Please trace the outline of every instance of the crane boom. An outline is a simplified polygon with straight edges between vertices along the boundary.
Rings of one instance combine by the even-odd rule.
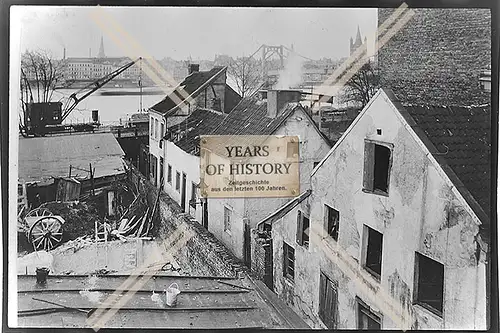
[[[113,79],[142,59],[140,56],[139,58],[131,62],[126,64],[112,72],[92,82],[83,88],[76,92],[70,95],[68,99],[62,112],[61,118],[61,122],[64,121],[80,102],[86,98],[100,88]]]

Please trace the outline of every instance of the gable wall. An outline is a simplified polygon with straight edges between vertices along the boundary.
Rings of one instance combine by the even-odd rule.
[[[310,306],[313,313],[318,313],[318,295],[320,270],[339,283],[339,301],[338,328],[356,328],[356,296],[383,315],[382,328],[402,329],[401,324],[389,315],[387,303],[380,303],[385,299],[389,299],[398,311],[409,311],[409,327],[422,329],[431,328],[485,328],[484,262],[477,264],[475,253],[477,246],[474,237],[479,232],[475,221],[466,211],[436,168],[429,160],[424,151],[396,115],[382,93],[373,102],[365,114],[312,177],[311,213],[312,243],[307,251],[302,251],[296,243],[296,272],[303,271],[306,276],[296,281],[294,289],[297,297]],[[412,305],[413,295],[415,250],[445,265],[444,300],[444,317],[440,318],[422,307]],[[394,144],[393,159],[388,197],[362,192],[363,180],[364,141],[365,137]],[[384,234],[381,281],[377,282],[361,266],[360,262],[364,224]],[[325,203],[340,211],[340,228],[338,245],[330,236],[323,240],[314,235],[322,234]],[[289,238],[295,234],[296,226],[296,211],[294,216],[283,218]],[[282,244],[273,244],[278,251],[282,251]],[[382,128],[382,135],[377,137],[376,128]]]

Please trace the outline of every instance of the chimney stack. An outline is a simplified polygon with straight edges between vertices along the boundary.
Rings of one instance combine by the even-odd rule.
[[[63,60],[67,59],[66,58],[66,50],[64,46],[63,51]]]
[[[195,72],[199,72],[199,69],[200,65],[198,64],[189,64],[188,67],[188,75],[189,75]]]
[[[301,91],[297,90],[269,90],[267,93],[267,117],[272,118],[276,118],[278,115],[280,110],[288,103],[295,103],[300,102],[301,98]]]

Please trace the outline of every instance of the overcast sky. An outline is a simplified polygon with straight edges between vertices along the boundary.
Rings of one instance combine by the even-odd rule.
[[[304,56],[315,59],[326,57],[336,59],[349,55],[349,37],[355,37],[358,24],[363,37],[368,34],[372,35],[376,31],[377,9],[317,8],[225,8],[119,7],[102,7],[106,12],[125,31],[138,42],[143,50],[155,58],[171,57],[182,61],[188,58],[213,60],[216,54],[227,54],[233,56],[251,55],[261,44],[294,46],[296,52]],[[46,49],[51,51],[56,58],[62,57],[64,46],[68,57],[87,57],[91,47],[93,57],[97,55],[101,36],[103,36],[106,56],[124,56],[127,52],[119,46],[106,29],[101,28],[95,19],[96,7],[58,7],[36,6],[11,6],[11,29],[21,29],[21,51],[28,49]]]

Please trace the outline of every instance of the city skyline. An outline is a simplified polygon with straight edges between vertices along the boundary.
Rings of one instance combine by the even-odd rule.
[[[111,16],[123,30],[138,42],[150,56],[159,59],[171,57],[176,60],[213,60],[216,55],[224,54],[234,57],[249,56],[263,44],[293,46],[296,51],[306,57],[313,59],[329,58],[338,59],[349,55],[349,39],[355,36],[358,26],[363,37],[368,36],[368,47],[373,48],[373,35],[376,29],[377,19],[377,9],[341,8],[201,8],[172,7],[151,8],[103,7],[107,15]],[[111,57],[125,56],[125,52],[116,44],[112,38],[95,23],[92,16],[97,7],[14,6],[11,11],[11,31],[19,36],[19,49],[21,53],[27,50],[40,49],[47,50],[57,59],[62,58],[66,48],[66,57],[88,57],[90,50],[92,58],[98,54],[101,37],[104,41],[106,56]],[[54,38],[42,38],[42,30],[44,35],[48,34]],[[177,32],[169,35],[170,29]],[[182,35],[176,31],[182,31]]]

